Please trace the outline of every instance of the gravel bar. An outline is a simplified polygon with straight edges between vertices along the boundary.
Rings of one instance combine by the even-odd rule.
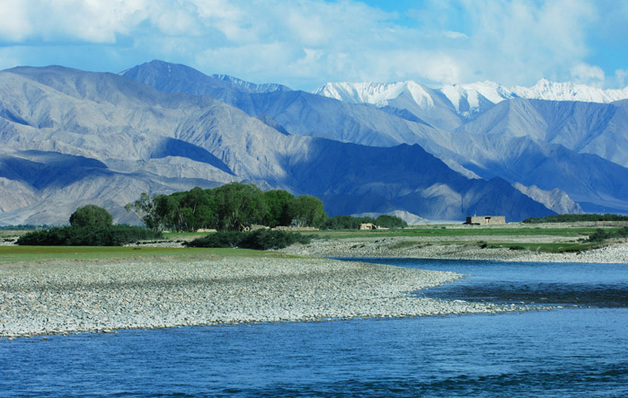
[[[117,329],[150,328],[266,322],[315,321],[361,318],[411,317],[432,315],[516,311],[518,307],[455,301],[444,301],[412,296],[412,292],[457,280],[463,276],[454,273],[402,268],[391,266],[319,259],[271,258],[211,258],[201,259],[147,258],[139,260],[63,260],[0,264],[0,337],[11,337],[88,332],[109,332]]]
[[[493,247],[481,248],[476,241],[463,244],[457,243],[442,243],[446,238],[438,238],[431,242],[424,242],[413,244],[418,239],[403,237],[388,237],[384,238],[332,239],[313,239],[308,245],[296,244],[281,250],[287,254],[314,257],[377,257],[384,258],[388,257],[403,258],[468,260],[487,260],[521,262],[552,262],[575,263],[617,263],[624,264],[628,263],[628,242],[618,242],[603,248],[578,252],[556,253],[545,253],[532,250],[512,250],[502,247]],[[551,242],[552,236],[543,240],[536,237],[521,237],[522,241],[528,242],[538,238],[540,242]],[[504,237],[511,240],[512,244],[516,247],[516,241],[512,241],[512,237]],[[487,239],[479,235],[476,240]]]

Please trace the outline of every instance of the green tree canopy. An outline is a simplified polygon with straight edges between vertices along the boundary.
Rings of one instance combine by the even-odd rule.
[[[113,219],[111,215],[103,208],[93,205],[87,205],[78,208],[71,216],[69,220],[72,227],[106,227],[112,225]]]
[[[289,217],[296,226],[309,226],[318,227],[324,224],[328,216],[324,209],[322,201],[314,196],[306,195],[301,195],[289,204],[287,211]]]
[[[231,183],[216,188],[204,190],[198,187],[186,192],[178,192],[168,195],[163,194],[151,196],[144,192],[137,201],[126,205],[127,211],[132,211],[138,215],[150,229],[172,229],[178,231],[195,231],[199,229],[211,228],[230,231],[245,229],[253,224],[261,224],[273,227],[290,225],[294,223],[301,226],[321,226],[327,217],[321,201],[316,197],[305,195],[296,198],[289,192],[282,190],[273,190],[266,192],[251,184]]]
[[[270,227],[275,227],[281,225],[289,225],[291,221],[290,216],[288,213],[288,205],[296,198],[290,193],[283,190],[272,190],[265,192],[263,197],[266,203],[268,211],[264,219],[264,224]]]
[[[214,189],[218,220],[218,229],[225,230],[238,230],[253,224],[258,224],[262,223],[268,211],[267,205],[263,197],[263,192],[257,187],[251,184],[231,183]]]

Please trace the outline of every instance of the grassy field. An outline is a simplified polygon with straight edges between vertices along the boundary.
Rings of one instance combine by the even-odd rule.
[[[308,231],[303,233],[319,239],[350,239],[400,237],[409,239],[398,243],[399,248],[437,243],[446,244],[475,245],[487,247],[501,247],[513,250],[526,250],[555,253],[569,251],[580,251],[600,247],[600,244],[583,242],[585,238],[597,228],[557,224],[542,227],[517,224],[497,227],[481,227],[453,225],[435,225],[414,227],[402,229],[378,230],[340,230]],[[239,249],[174,248],[141,246],[127,247],[90,247],[0,246],[0,262],[31,261],[38,261],[54,259],[91,259],[114,258],[133,258],[157,256],[201,256],[222,257],[245,256],[258,258],[284,256],[278,253]],[[207,235],[203,233],[168,233],[164,236],[170,240],[189,240]],[[1,231],[0,238],[19,235],[16,231]],[[616,227],[604,227],[608,231],[616,230]]]
[[[483,248],[503,248],[513,250],[524,250],[547,253],[579,252],[602,247],[601,243],[575,242],[553,242],[549,243],[543,242],[509,242],[487,241],[466,242],[460,241],[453,241],[449,242],[438,242],[441,244],[475,246]],[[419,247],[431,245],[433,242],[415,240],[401,241],[391,246],[391,249],[405,249],[413,247]]]
[[[199,258],[200,257],[255,257],[259,258],[288,257],[281,253],[239,249],[221,249],[187,248],[141,247],[103,247],[81,246],[76,247],[58,246],[0,246],[0,263],[22,261],[39,261],[59,259],[83,259],[130,258],[161,257],[166,256]]]
[[[523,227],[519,228],[507,227],[502,228],[496,227],[486,228],[478,227],[458,228],[430,226],[413,228],[382,230],[367,230],[363,231],[347,230],[336,230],[314,231],[305,233],[319,238],[330,239],[341,239],[367,237],[395,237],[399,236],[404,237],[462,237],[493,236],[537,236],[541,235],[546,236],[567,237],[571,238],[576,237],[586,237],[595,231],[596,227],[551,227],[547,228],[535,227]],[[608,228],[608,230],[616,230],[619,228]]]
[[[536,225],[509,224],[505,226],[484,226],[438,225],[424,226],[401,229],[354,231],[345,230],[339,231],[318,231],[311,233],[314,237],[322,239],[345,239],[402,237],[406,239],[393,245],[390,249],[418,247],[435,244],[475,246],[493,248],[503,248],[513,250],[524,250],[549,253],[578,252],[598,248],[604,244],[586,242],[587,237],[599,227],[568,224]],[[605,231],[614,231],[620,228],[615,226],[605,226]]]

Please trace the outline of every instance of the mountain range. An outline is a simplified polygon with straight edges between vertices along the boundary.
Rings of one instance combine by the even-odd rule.
[[[118,222],[136,223],[138,219],[124,210],[124,205],[138,198],[142,192],[167,193],[199,187],[212,187],[232,181],[251,182],[265,189],[277,188],[321,197],[329,214],[392,213],[433,220],[462,220],[466,215],[481,214],[506,215],[509,221],[557,213],[588,211],[628,212],[628,157],[625,134],[628,101],[571,101],[524,98],[523,91],[507,90],[494,85],[449,86],[461,95],[446,94],[448,89],[432,90],[414,83],[401,85],[386,94],[337,98],[295,90],[276,84],[255,84],[225,75],[206,75],[190,67],[153,60],[117,74],[88,72],[62,67],[21,67],[0,71],[0,224],[62,224],[79,205],[91,203],[106,207]]]
[[[558,83],[543,79],[531,87],[518,86],[511,88],[507,88],[497,83],[489,81],[466,84],[459,84],[447,85],[438,89],[432,89],[413,81],[409,81],[390,83],[376,83],[368,82],[352,83],[344,82],[328,83],[313,92],[317,94],[351,103],[370,103],[382,108],[402,104],[427,111],[432,110],[440,105],[452,109],[461,116],[467,118],[475,114],[480,113],[500,102],[516,98],[534,99],[552,101],[569,101],[603,103],[608,103],[628,99],[628,87],[623,89],[610,89],[606,90],[581,84],[576,84],[568,82]]]

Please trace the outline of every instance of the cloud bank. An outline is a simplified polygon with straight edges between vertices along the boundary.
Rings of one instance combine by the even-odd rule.
[[[588,0],[514,1],[435,1],[401,2],[399,7],[378,8],[373,3],[354,0],[329,1],[309,0],[190,0],[168,1],[133,0],[50,0],[30,1],[0,0],[0,68],[22,65],[61,64],[85,69],[115,72],[152,59],[183,63],[209,73],[225,73],[256,82],[275,82],[302,89],[312,89],[328,81],[381,81],[414,80],[430,85],[491,80],[510,86],[532,84],[542,78],[591,84],[601,87],[615,87],[625,84],[628,55],[624,55],[628,39],[625,23],[628,18],[628,1],[609,2]]]

